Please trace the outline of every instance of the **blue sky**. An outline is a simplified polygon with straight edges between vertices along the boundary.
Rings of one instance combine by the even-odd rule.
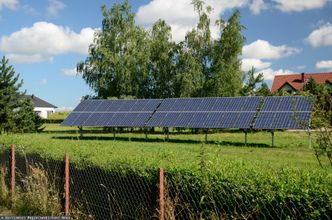
[[[92,41],[94,32],[100,28],[102,19],[100,8],[104,4],[109,7],[122,1],[102,0],[0,0],[0,56],[6,56],[24,81],[23,89],[29,94],[33,94],[52,103],[62,109],[75,107],[79,102],[81,97],[87,94],[93,94],[86,83],[75,72],[76,64],[87,57],[88,47]],[[212,23],[221,16],[227,19],[235,8],[241,11],[241,22],[246,28],[242,33],[247,38],[242,53],[242,68],[245,72],[254,65],[258,72],[263,72],[266,82],[271,85],[274,74],[286,74],[306,72],[323,72],[332,71],[332,0],[206,0],[206,5],[211,5],[214,9],[211,14]],[[181,41],[187,31],[191,29],[197,21],[197,16],[189,0],[145,0],[135,1],[130,1],[136,14],[136,23],[148,29],[159,18],[165,19],[172,28],[173,40]],[[217,37],[219,33],[216,27],[212,24],[211,28],[213,36]]]

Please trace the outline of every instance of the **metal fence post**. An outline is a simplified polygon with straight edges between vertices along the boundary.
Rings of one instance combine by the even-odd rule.
[[[69,157],[67,153],[65,153],[65,215],[68,216],[69,216]]]
[[[15,146],[16,145],[12,144],[11,153],[11,190],[12,196],[14,195],[15,191],[15,169],[16,165],[15,154]]]
[[[160,214],[159,218],[160,220],[164,220],[165,211],[164,210],[164,172],[163,168],[160,168],[159,171],[159,204]]]

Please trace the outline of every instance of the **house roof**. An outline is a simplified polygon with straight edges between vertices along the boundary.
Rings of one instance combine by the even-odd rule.
[[[51,108],[57,108],[57,106],[55,106],[46,101],[43,100],[39,98],[34,95],[26,95],[26,97],[31,99],[32,102],[34,107],[38,107]]]
[[[328,83],[332,84],[332,72],[328,72],[326,73],[303,73],[299,74],[281,75],[276,75],[273,81],[271,92],[275,92],[279,90],[281,88],[287,83],[293,88],[296,90],[298,90],[302,89],[309,79],[312,78],[318,83]]]

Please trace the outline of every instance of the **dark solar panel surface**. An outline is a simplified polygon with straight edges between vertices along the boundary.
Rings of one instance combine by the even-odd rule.
[[[262,97],[221,97],[219,98],[189,98],[165,99],[158,108],[156,113],[152,117],[147,126],[152,127],[172,127],[195,128],[249,128],[262,99]]]
[[[271,97],[267,97],[253,127],[256,129],[304,129],[308,127],[311,113],[312,109],[312,105],[308,97],[298,96],[291,96],[283,97],[273,96]]]
[[[61,125],[70,126],[94,126],[117,127],[143,127],[161,102],[163,100],[151,99],[144,100],[142,99],[135,100],[86,100],[82,101],[64,121]]]

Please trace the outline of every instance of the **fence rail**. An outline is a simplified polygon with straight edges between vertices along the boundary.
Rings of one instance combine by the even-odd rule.
[[[148,175],[142,175],[134,171],[110,171],[94,166],[78,167],[70,161],[70,155],[64,153],[64,160],[55,160],[48,158],[44,158],[36,154],[26,154],[16,151],[14,144],[10,150],[0,153],[0,168],[5,171],[6,182],[13,195],[21,192],[26,183],[26,178],[34,173],[33,168],[38,168],[45,171],[48,179],[54,188],[60,200],[62,209],[60,215],[69,215],[75,219],[198,219],[332,219],[332,203],[329,188],[318,198],[313,191],[311,196],[306,196],[299,197],[291,191],[286,195],[282,195],[272,187],[264,187],[257,183],[235,184],[226,178],[222,179],[207,179],[203,176],[198,177],[190,173],[189,174],[169,172],[161,168],[157,170],[147,170]]]

